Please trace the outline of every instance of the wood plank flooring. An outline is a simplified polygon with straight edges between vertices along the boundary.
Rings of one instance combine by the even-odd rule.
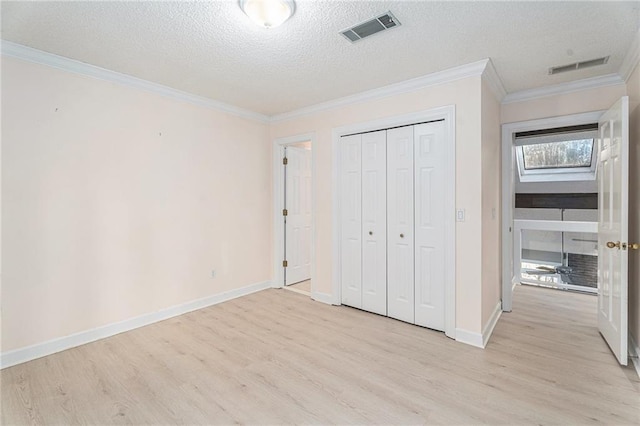
[[[310,295],[311,293],[311,280],[307,280],[285,287],[288,289],[294,289],[305,293],[306,294]]]
[[[307,296],[284,290],[267,290],[1,371],[1,424],[410,424],[640,424],[640,382],[632,368],[620,368],[596,330],[595,297],[539,288],[519,286],[514,294],[514,312],[503,315],[486,350],[454,342],[440,333],[346,307],[332,307],[311,301]]]

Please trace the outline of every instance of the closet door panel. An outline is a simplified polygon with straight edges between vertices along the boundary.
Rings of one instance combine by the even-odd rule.
[[[361,135],[341,137],[340,151],[341,194],[340,201],[341,216],[340,220],[341,232],[341,300],[343,304],[362,309],[362,211],[361,198],[362,191]]]
[[[414,192],[414,146],[413,126],[387,130],[387,228],[387,251],[388,265],[387,292],[388,316],[411,323],[414,322]]]
[[[445,260],[444,256],[445,240],[445,219],[444,202],[446,148],[444,144],[444,122],[433,122],[414,126],[415,170],[415,324],[443,331],[445,327]]]
[[[387,290],[386,227],[386,130],[362,134],[362,281],[362,309],[382,315],[387,315]]]

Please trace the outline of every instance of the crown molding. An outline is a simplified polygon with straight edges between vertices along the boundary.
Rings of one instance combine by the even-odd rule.
[[[607,75],[572,81],[564,83],[520,91],[507,94],[502,101],[503,104],[507,104],[537,99],[550,96],[560,95],[585,90],[616,85],[623,84],[626,82],[617,74],[609,74]]]
[[[640,29],[634,38],[628,51],[624,59],[620,68],[619,73],[623,80],[627,82],[631,75],[633,71],[638,65],[640,61]]]
[[[221,102],[175,89],[125,74],[109,70],[68,58],[42,51],[12,42],[1,40],[1,55],[52,67],[66,71],[106,81],[112,82],[133,88],[142,90],[176,100],[183,101],[198,106],[220,111],[240,117],[265,123],[269,122],[268,116]]]
[[[487,83],[499,102],[501,102],[507,94],[503,84],[491,60],[492,59],[488,59],[487,65],[482,74],[482,77]]]
[[[379,88],[321,103],[284,113],[271,116],[271,122],[279,122],[338,108],[357,103],[379,99],[400,94],[417,90],[431,86],[438,85],[474,76],[481,76],[490,62],[489,58],[479,61],[422,76]]]

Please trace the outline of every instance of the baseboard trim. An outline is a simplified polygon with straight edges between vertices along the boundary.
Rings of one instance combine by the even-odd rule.
[[[30,346],[6,352],[0,354],[0,369],[6,368],[75,347],[164,320],[193,311],[207,307],[256,292],[272,287],[271,281],[264,281],[236,289],[170,307],[122,321],[113,323]]]
[[[502,310],[502,302],[498,301],[490,318],[488,322],[485,326],[482,333],[483,344],[482,348],[486,347],[486,346],[503,311]]]
[[[316,301],[330,305],[335,305],[334,299],[332,295],[330,294],[313,291],[315,292],[312,292],[311,298]]]
[[[463,343],[480,348],[484,348],[483,343],[483,337],[481,333],[473,332],[460,328],[456,328],[456,341]]]
[[[631,362],[635,368],[636,372],[640,379],[640,347],[633,337],[629,333],[628,346]]]

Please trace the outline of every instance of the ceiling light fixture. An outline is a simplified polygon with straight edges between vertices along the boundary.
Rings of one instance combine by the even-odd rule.
[[[291,17],[295,10],[295,4],[293,0],[239,0],[240,7],[249,18],[258,25],[265,28],[273,28],[279,26]]]

